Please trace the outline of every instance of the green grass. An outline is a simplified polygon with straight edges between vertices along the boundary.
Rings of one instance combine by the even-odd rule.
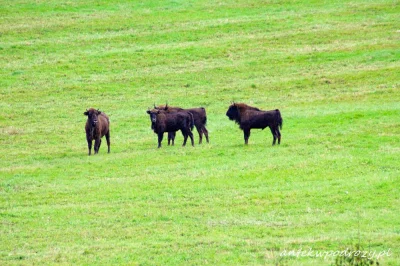
[[[323,1],[202,1],[51,1],[0,1],[0,265],[64,264],[203,265],[330,265],[335,258],[279,257],[284,250],[304,250],[327,251],[344,250],[358,243],[366,250],[391,251],[391,256],[379,259],[380,265],[397,265],[400,258],[399,197],[400,177],[400,40],[399,25],[400,3],[391,0]],[[207,110],[211,144],[197,145],[198,137],[194,131],[196,147],[181,147],[182,137],[178,133],[175,146],[157,149],[157,137],[150,129],[147,107],[166,102],[174,106],[191,107],[204,106]],[[284,120],[281,145],[272,147],[272,137],[269,131],[253,130],[248,146],[244,146],[243,133],[224,115],[232,100],[250,104],[263,109],[280,109]],[[90,107],[100,108],[111,118],[111,153],[107,155],[104,143],[98,155],[88,157],[84,130],[85,118],[83,112]]]

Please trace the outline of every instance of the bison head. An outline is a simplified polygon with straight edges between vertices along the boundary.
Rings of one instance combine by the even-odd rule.
[[[161,113],[160,112],[160,111],[156,109],[150,110],[151,109],[147,110],[147,114],[149,114],[151,123],[151,129],[154,129],[155,125],[155,124],[157,121],[157,114]]]
[[[91,108],[85,112],[84,111],[84,115],[88,116],[88,119],[89,123],[92,127],[96,127],[96,126],[98,122],[98,115],[102,114],[100,113],[102,112],[93,108]]]
[[[236,121],[238,124],[240,120],[240,114],[238,108],[234,102],[232,105],[230,105],[226,113],[226,117],[227,115],[229,119],[232,120]]]

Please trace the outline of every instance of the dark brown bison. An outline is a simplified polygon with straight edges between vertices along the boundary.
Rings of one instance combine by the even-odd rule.
[[[105,134],[106,138],[108,147],[108,153],[110,153],[110,137],[109,124],[110,126],[109,117],[105,113],[100,111],[93,108],[91,108],[85,112],[84,111],[84,115],[88,116],[85,128],[86,132],[86,137],[87,139],[89,152],[88,153],[89,157],[91,155],[92,141],[95,140],[94,149],[94,153],[97,154],[101,145],[101,139]]]
[[[172,141],[172,146],[174,146],[174,142],[176,134],[176,132],[174,131],[172,132],[167,132],[168,134],[168,147]],[[192,123],[190,128],[192,132],[194,125],[193,114],[189,112],[186,113],[189,114],[191,118]],[[151,115],[150,117],[151,125],[151,129],[154,130],[155,125],[154,120],[153,122]],[[165,112],[164,108],[160,109],[156,108],[152,111],[161,110]]]
[[[158,148],[160,148],[164,133],[165,132],[175,132],[181,130],[182,134],[184,138],[183,146],[186,146],[187,138],[190,137],[192,146],[194,146],[193,134],[192,134],[191,130],[194,124],[193,117],[189,112],[175,112],[171,113],[163,110],[152,109],[154,110],[148,110],[147,112],[150,116],[153,131],[158,135]]]
[[[198,108],[191,108],[185,109],[178,107],[174,107],[168,106],[168,104],[164,105],[166,106],[161,105],[157,107],[155,105],[154,108],[160,110],[164,110],[168,112],[176,112],[185,111],[189,112],[193,115],[194,123],[199,135],[199,144],[201,144],[202,143],[203,135],[204,134],[206,138],[207,143],[209,143],[208,131],[206,128],[207,119],[206,112],[205,108],[202,107]],[[170,132],[168,136],[168,139],[174,141],[175,136],[175,132]]]
[[[272,145],[275,145],[277,138],[280,145],[281,135],[279,128],[282,129],[282,125],[283,121],[279,110],[263,111],[255,107],[249,106],[243,103],[233,103],[229,108],[226,114],[230,120],[235,121],[240,127],[244,133],[245,144],[248,144],[248,140],[250,136],[250,130],[253,128],[258,128],[263,129],[269,127],[273,136],[273,141]]]

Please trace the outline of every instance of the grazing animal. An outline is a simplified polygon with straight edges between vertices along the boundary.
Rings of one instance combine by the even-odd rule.
[[[179,112],[169,113],[164,110],[160,110],[154,109],[152,110],[148,110],[147,112],[150,116],[153,131],[158,135],[158,148],[160,148],[164,133],[165,132],[175,132],[181,130],[182,134],[184,137],[184,141],[182,146],[186,146],[187,138],[190,137],[192,146],[194,145],[193,135],[191,131],[193,127],[194,123],[193,119],[193,115],[188,112]]]
[[[206,126],[207,120],[206,112],[205,108],[202,107],[198,108],[191,108],[185,109],[177,107],[171,107],[167,104],[164,106],[160,105],[159,107],[154,106],[155,109],[160,110],[164,110],[171,113],[174,112],[186,111],[191,113],[192,115],[193,113],[194,124],[198,132],[199,136],[199,144],[201,144],[202,143],[203,135],[204,134],[206,138],[207,143],[209,143],[209,140],[208,131],[205,126]],[[172,140],[173,141],[175,137],[175,132],[171,132],[170,134],[169,132],[168,138]]]
[[[92,141],[95,140],[94,149],[94,154],[97,154],[101,145],[101,138],[106,135],[106,139],[108,147],[108,153],[110,153],[110,135],[109,124],[110,126],[109,117],[105,113],[100,111],[93,108],[91,108],[85,112],[84,111],[84,115],[88,117],[85,128],[88,147],[89,152],[88,153],[89,157],[91,155]]]
[[[172,146],[174,146],[174,142],[176,134],[176,131],[170,131],[172,132],[168,132],[168,147],[172,141]],[[187,112],[191,117],[191,121],[192,121],[190,129],[193,130],[194,125],[193,114],[189,112]],[[150,116],[151,125],[151,129],[154,130],[155,124]],[[165,111],[164,109],[165,108],[159,110]],[[158,110],[156,107],[154,110]]]
[[[244,136],[245,144],[248,144],[248,140],[250,136],[250,130],[253,128],[259,128],[263,129],[269,127],[273,136],[273,141],[272,145],[275,145],[277,138],[280,145],[281,138],[281,134],[278,128],[282,129],[282,125],[283,121],[279,110],[263,111],[255,107],[249,106],[243,103],[233,103],[229,108],[226,114],[230,120],[232,120],[236,122],[244,132]]]

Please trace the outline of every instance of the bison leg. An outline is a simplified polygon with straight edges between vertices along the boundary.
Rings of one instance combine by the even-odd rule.
[[[95,139],[94,149],[94,153],[97,154],[98,153],[101,140],[102,139],[99,138]]]
[[[192,146],[194,147],[194,141],[192,132],[189,130],[188,132],[189,138],[190,136]]]
[[[244,132],[244,136],[245,144],[247,145],[248,144],[248,140],[250,136],[250,129],[244,129],[243,132]]]
[[[199,144],[203,143],[202,142],[202,138],[203,132],[201,127],[196,125],[196,130],[198,131],[199,137]]]
[[[276,128],[274,127],[270,127],[271,132],[273,136],[273,141],[272,145],[275,145],[277,138]]]
[[[183,129],[181,129],[182,134],[184,138],[184,141],[182,146],[185,146],[187,141],[188,135],[187,131]]]
[[[207,143],[209,143],[208,131],[204,125],[202,128],[202,132],[203,132],[206,138]]]
[[[162,132],[163,133],[158,133],[158,148],[161,148],[161,141],[162,143],[164,133]]]
[[[176,133],[174,132],[168,132],[168,145],[170,145],[171,140],[172,142],[172,146],[174,146],[174,141]]]
[[[278,144],[279,146],[281,139],[281,134],[279,128],[277,128],[276,131],[277,132]]]
[[[88,153],[89,157],[91,154],[92,144],[92,140],[91,139],[87,139],[88,147]]]
[[[110,153],[110,132],[108,131],[105,136],[106,138],[108,149],[108,153]]]
[[[182,146],[185,146],[187,141],[188,137],[190,137],[192,146],[194,146],[194,143],[193,134],[189,128],[185,129],[181,129],[182,134],[184,137],[184,141]]]

